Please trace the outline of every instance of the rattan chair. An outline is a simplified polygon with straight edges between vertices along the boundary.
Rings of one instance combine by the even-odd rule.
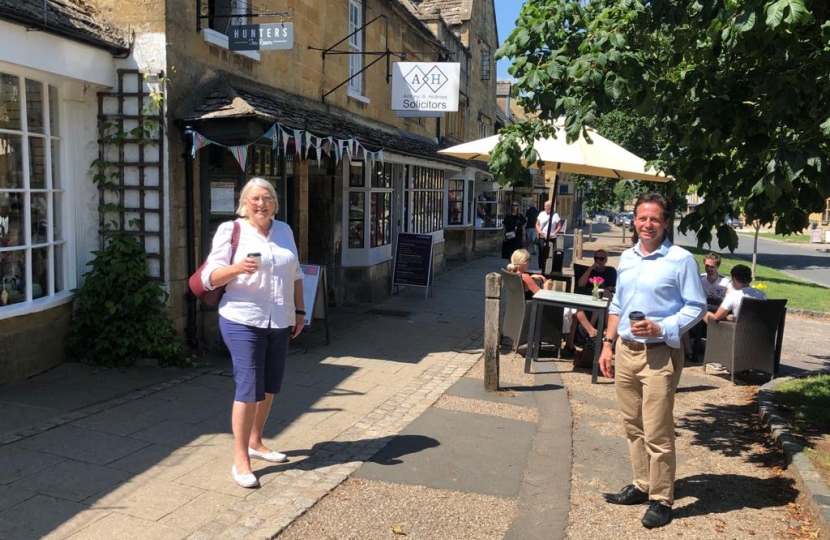
[[[772,380],[779,369],[786,314],[786,299],[774,300],[763,300],[743,297],[739,317],[736,322],[716,321],[710,320],[707,325],[707,333],[705,357],[705,365],[712,363],[720,364],[730,372],[733,384],[737,375],[747,371],[756,371],[768,374]]]
[[[511,340],[511,351],[517,351],[519,347],[526,345],[529,325],[530,312],[532,301],[525,298],[521,275],[501,268],[502,288],[506,302],[501,335]],[[562,310],[546,309],[542,325],[542,341],[558,347],[561,340]]]

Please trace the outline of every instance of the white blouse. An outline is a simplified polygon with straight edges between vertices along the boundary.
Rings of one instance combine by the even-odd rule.
[[[292,230],[286,223],[273,220],[267,239],[260,235],[256,228],[243,219],[236,219],[240,226],[240,239],[234,259],[230,261],[233,222],[222,223],[218,228],[213,240],[212,248],[201,277],[206,290],[215,289],[210,284],[210,275],[214,270],[239,262],[250,253],[260,253],[262,257],[258,271],[253,274],[241,274],[226,284],[226,291],[219,305],[219,315],[233,322],[263,328],[286,328],[294,325],[296,321],[294,298],[294,282],[303,278]]]

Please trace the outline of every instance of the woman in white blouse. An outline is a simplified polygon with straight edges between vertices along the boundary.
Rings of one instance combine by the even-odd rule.
[[[277,211],[277,193],[266,179],[254,177],[243,187],[238,208],[240,235],[236,254],[231,261],[231,243],[233,221],[219,225],[202,277],[205,288],[212,289],[226,284],[226,291],[219,305],[219,326],[224,341],[231,353],[236,389],[232,412],[232,427],[235,445],[235,456],[232,474],[234,481],[242,487],[256,487],[260,484],[251,467],[250,458],[283,463],[288,457],[266,446],[262,440],[263,430],[274,396],[281,388],[289,340],[299,335],[304,326],[303,279],[292,231],[288,225],[273,219]]]

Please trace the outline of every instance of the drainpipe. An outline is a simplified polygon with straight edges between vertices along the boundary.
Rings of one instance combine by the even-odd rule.
[[[182,134],[184,145],[183,157],[185,161],[186,233],[187,277],[191,276],[196,270],[196,264],[194,260],[195,230],[195,214],[194,179],[193,166],[194,162],[191,150],[193,144],[191,131],[193,126],[185,125]],[[188,345],[192,348],[198,347],[196,319],[197,309],[196,298],[188,287],[185,296],[187,307],[186,337]]]

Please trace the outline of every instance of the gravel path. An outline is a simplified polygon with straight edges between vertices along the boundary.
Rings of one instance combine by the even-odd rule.
[[[678,465],[673,523],[666,527],[648,532],[648,538],[674,538],[681,536],[697,539],[719,538],[746,539],[820,538],[812,518],[804,512],[795,480],[783,467],[783,456],[758,420],[755,396],[757,386],[733,386],[725,376],[705,374],[702,367],[692,366],[684,369],[675,407]],[[647,533],[639,522],[646,507],[627,507],[608,505],[600,495],[607,491],[616,491],[631,481],[630,467],[613,386],[607,379],[599,379],[605,384],[591,385],[588,370],[574,371],[564,362],[562,377],[569,394],[574,420],[574,461],[568,538],[572,540],[637,537]]]

